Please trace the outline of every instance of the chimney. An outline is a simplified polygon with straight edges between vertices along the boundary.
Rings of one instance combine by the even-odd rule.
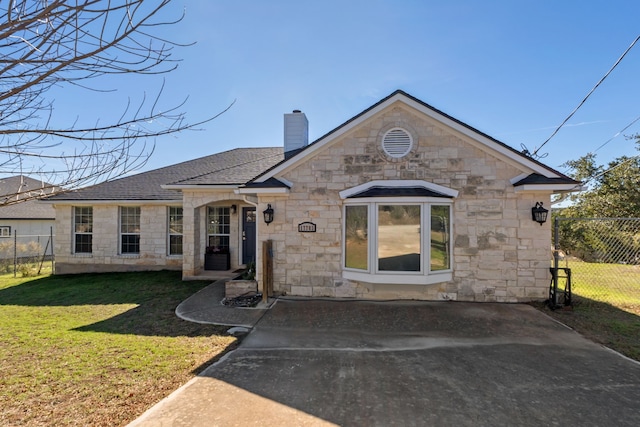
[[[296,153],[298,150],[303,148],[308,145],[308,121],[306,115],[299,110],[295,110],[291,113],[284,114],[284,147],[285,159],[287,159]]]

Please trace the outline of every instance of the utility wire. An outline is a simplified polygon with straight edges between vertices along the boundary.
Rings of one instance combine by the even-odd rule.
[[[586,101],[590,96],[618,65],[626,55],[634,46],[640,39],[640,34],[624,52],[618,59],[615,63],[609,70],[598,82],[584,98],[578,105],[566,118],[545,141],[545,142],[532,153],[532,157],[536,156],[538,151],[552,139],[567,122],[577,111]]]
[[[617,133],[594,150],[594,152],[595,152],[602,148],[610,142],[617,137],[634,124],[640,120],[640,116],[639,116]]]
[[[634,161],[640,159],[640,154],[635,156],[631,157],[620,163],[616,165],[598,173],[590,177],[578,184],[568,191],[567,191],[565,195],[559,199],[551,203],[552,205],[562,203],[568,197],[570,193],[584,187],[589,183],[594,180],[616,169]]]

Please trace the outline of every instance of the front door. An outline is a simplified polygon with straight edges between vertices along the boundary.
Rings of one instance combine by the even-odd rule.
[[[243,219],[242,224],[242,251],[243,249],[242,260],[243,264],[247,264],[251,262],[255,261],[256,239],[256,211],[255,207],[244,207],[242,210]]]

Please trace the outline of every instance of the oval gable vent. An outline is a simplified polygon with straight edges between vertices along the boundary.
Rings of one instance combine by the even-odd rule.
[[[394,128],[385,133],[382,142],[382,146],[385,153],[391,157],[398,158],[405,156],[411,151],[413,143],[411,135],[406,130],[399,128]]]

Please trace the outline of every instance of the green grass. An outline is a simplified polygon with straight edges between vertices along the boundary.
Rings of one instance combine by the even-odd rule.
[[[611,303],[621,307],[640,307],[640,266],[635,265],[592,263],[570,260],[569,265],[572,272],[572,286],[573,292],[577,297],[600,302]]]
[[[568,266],[572,273],[572,283],[573,305],[572,310],[549,310],[546,306],[536,305],[543,311],[587,337],[640,362],[640,266],[616,264],[592,263],[570,260]]]
[[[122,425],[131,421],[216,359],[235,343],[235,339],[224,334],[225,328],[182,321],[175,316],[175,306],[210,282],[181,282],[180,273],[172,272],[133,273],[13,278],[12,274],[0,276],[0,329],[2,333],[0,344],[0,425]]]

